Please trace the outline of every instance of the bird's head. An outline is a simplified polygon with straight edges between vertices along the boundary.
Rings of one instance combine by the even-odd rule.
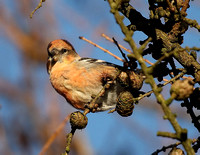
[[[59,61],[62,61],[63,58],[65,57],[65,58],[69,56],[74,57],[78,56],[78,55],[73,47],[68,41],[60,39],[56,40],[55,40],[49,43],[47,48],[48,56],[47,67],[47,71],[49,74],[51,70],[55,63]]]

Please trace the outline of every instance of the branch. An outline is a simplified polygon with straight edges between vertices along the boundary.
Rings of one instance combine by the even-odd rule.
[[[31,18],[32,18],[34,13],[40,8],[42,7],[42,3],[46,1],[44,0],[40,0],[40,1],[37,7],[31,12],[30,17]]]
[[[190,70],[192,69],[190,68],[194,68],[195,73],[191,75],[195,77],[196,82],[200,83],[200,66],[196,60],[185,51],[181,49],[184,49],[178,44],[170,42],[173,41],[178,34],[183,34],[187,29],[187,27],[183,27],[182,21],[178,23],[175,23],[171,31],[167,34],[166,33],[162,31],[163,27],[163,25],[159,22],[154,21],[156,20],[149,20],[144,17],[134,8],[128,3],[124,1],[119,8],[119,11],[124,14],[124,16],[128,18],[131,23],[132,26],[135,27],[135,30],[144,32],[147,36],[151,37],[155,39],[157,35],[157,39],[161,39],[163,43],[163,46],[167,48],[169,51],[174,48],[178,48],[179,49],[174,55],[174,56],[177,60],[182,65]],[[200,31],[200,27],[197,22],[191,20],[186,18],[183,18],[183,22],[184,20],[186,21],[195,27]],[[189,0],[186,0],[182,9],[182,12],[186,11],[188,7]],[[182,29],[181,33],[180,31],[180,29]]]
[[[176,48],[176,50],[173,55],[179,63],[187,69],[190,70],[190,74],[192,74],[195,78],[196,82],[200,83],[200,64],[195,60],[193,56],[189,55],[187,51],[178,44],[176,43],[171,43],[167,34],[160,30],[156,29],[157,36],[158,36],[157,38],[162,40],[163,44],[164,47],[171,51],[171,50]],[[194,74],[193,72],[194,70]]]
[[[166,119],[168,119],[176,132],[175,134],[176,134],[177,139],[181,140],[184,147],[188,154],[194,154],[194,151],[191,146],[191,141],[183,136],[181,135],[187,135],[187,131],[181,128],[176,119],[176,118],[167,104],[166,100],[164,98],[161,93],[162,89],[157,86],[152,75],[150,74],[149,70],[146,65],[143,59],[142,52],[136,47],[135,43],[132,38],[132,36],[133,32],[128,29],[124,24],[123,21],[123,17],[119,14],[118,10],[122,9],[120,8],[125,9],[121,6],[125,6],[123,2],[122,5],[119,0],[117,1],[118,0],[112,1],[114,0],[108,0],[109,3],[111,8],[111,14],[112,12],[114,16],[116,21],[120,27],[125,36],[125,39],[123,40],[127,41],[134,52],[135,53],[130,55],[133,55],[131,56],[137,59],[142,69],[144,74],[146,77],[146,83],[149,83],[157,99],[158,103],[160,103],[161,106],[164,113],[166,117]],[[135,22],[138,22],[136,18],[134,18],[134,16],[130,19],[130,16],[127,16],[127,13],[126,16],[129,17],[129,20],[135,20]],[[126,3],[127,9],[131,6],[130,5]],[[140,15],[142,20],[145,22],[144,18]],[[143,23],[143,25],[148,27],[147,25]],[[132,11],[136,11],[133,9],[132,7]],[[129,11],[129,15],[131,14]],[[122,12],[124,11],[122,10],[121,10]],[[133,23],[132,21],[130,22]],[[155,31],[155,26],[154,29]]]
[[[168,137],[168,138],[177,139],[178,138],[176,133],[164,132],[158,131],[157,134],[157,136]]]
[[[189,4],[190,0],[185,0],[183,6],[181,10],[182,14],[184,11],[185,13],[188,7],[189,9]]]
[[[128,3],[122,3],[120,8],[119,9],[120,12],[127,18],[128,18],[131,23],[132,26],[139,31],[145,32],[144,33],[148,36],[153,36],[152,34],[154,31],[155,32],[153,28],[151,25],[151,22],[149,20],[142,16],[140,12],[139,12]],[[154,34],[155,37],[155,33],[154,32]]]
[[[186,70],[183,70],[182,72],[173,78],[169,80],[163,84],[159,85],[159,87],[162,87],[170,83],[183,76],[186,72]],[[142,95],[135,99],[138,101],[147,96],[148,96],[153,93],[153,90],[150,91]]]

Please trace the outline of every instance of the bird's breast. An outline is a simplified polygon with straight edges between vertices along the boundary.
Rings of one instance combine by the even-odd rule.
[[[52,85],[58,93],[65,97],[67,101],[75,107],[81,109],[83,109],[84,105],[85,104],[91,101],[91,96],[97,94],[103,86],[102,86],[100,78],[102,78],[101,77],[100,73],[92,71],[93,70],[88,71],[87,69],[82,67],[83,68],[77,67],[77,65],[76,64],[72,64],[68,65],[61,63],[56,63],[52,69],[50,75],[50,80]]]
[[[114,69],[112,70],[107,70],[102,67],[100,68],[89,68],[82,66],[83,67],[78,66],[74,63],[69,64],[67,65],[63,63],[56,63],[53,67],[50,74],[50,79],[51,83],[57,92],[66,98],[66,99],[70,104],[76,108],[80,109],[84,109],[85,104],[89,103],[92,99],[92,96],[96,95],[100,92],[103,87],[102,82],[102,78],[104,78],[104,76],[112,75],[116,74]],[[117,101],[117,97],[119,94],[121,90],[117,84],[116,85],[114,84],[98,101],[101,106],[100,105],[99,111],[106,110],[107,110],[116,106],[115,105]]]

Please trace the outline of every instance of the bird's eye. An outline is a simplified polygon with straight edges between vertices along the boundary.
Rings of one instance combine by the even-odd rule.
[[[68,52],[67,51],[67,49],[62,49],[62,53]]]

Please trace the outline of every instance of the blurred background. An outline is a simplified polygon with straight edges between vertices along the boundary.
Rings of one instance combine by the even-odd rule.
[[[65,39],[72,43],[77,52],[84,57],[90,57],[105,60],[122,66],[122,63],[102,51],[78,38],[79,36],[83,36],[91,40],[121,57],[120,53],[115,45],[105,40],[101,35],[103,33],[115,38],[118,42],[128,48],[127,43],[123,41],[123,35],[113,16],[110,12],[108,2],[96,0],[91,1],[87,0],[76,0],[72,1],[66,0],[47,0],[39,10],[34,15],[32,19],[28,18],[30,14],[38,4],[39,0],[20,0],[16,1],[12,0],[0,0],[0,106],[0,155],[35,155],[39,153],[47,140],[51,136],[67,115],[77,110],[67,104],[65,99],[55,92],[50,83],[46,68],[47,53],[46,49],[49,42],[60,38]],[[131,155],[150,154],[164,145],[168,145],[177,141],[171,139],[156,137],[157,130],[174,132],[170,124],[162,119],[163,114],[160,107],[155,101],[154,94],[151,97],[143,99],[135,108],[132,116],[127,118],[123,118],[116,113],[110,114],[106,112],[88,114],[89,122],[85,130],[77,131],[73,140],[71,155]],[[197,138],[199,135],[198,131],[192,125],[190,117],[186,114],[186,109],[182,108],[177,101],[172,106],[174,112],[178,114],[177,119],[183,128],[188,128],[189,138]],[[65,144],[65,137],[66,133],[70,132],[70,126],[68,122],[65,127],[56,138],[53,143],[47,150],[46,154],[51,155],[60,154],[64,152]],[[183,47],[188,46],[199,46],[200,36],[195,29],[190,28],[184,36],[184,42]],[[192,1],[187,16],[200,22],[199,9],[200,11],[200,1]],[[147,0],[133,1],[130,3],[147,18],[149,16]],[[137,44],[146,38],[142,33],[136,32],[133,37]],[[166,86],[162,93],[167,97],[169,94],[169,86]],[[144,85],[142,91],[150,91],[150,86]],[[125,22],[128,26],[129,22],[125,18]],[[148,56],[145,58],[152,60]]]

